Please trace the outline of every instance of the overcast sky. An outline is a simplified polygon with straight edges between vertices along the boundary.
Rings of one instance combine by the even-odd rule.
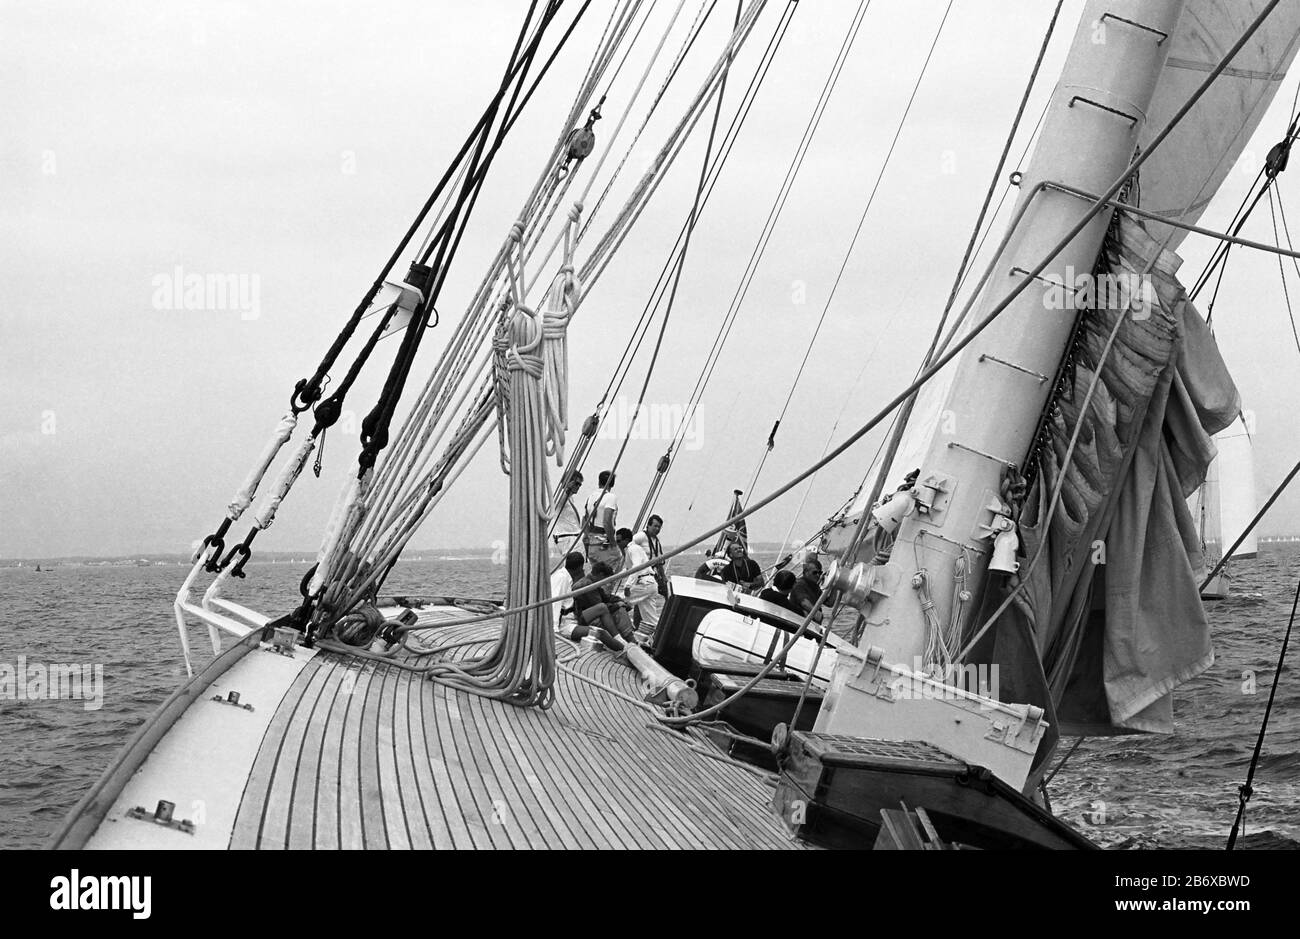
[[[309,375],[496,87],[525,2],[274,2],[0,3],[0,76],[7,130],[0,140],[0,493],[0,558],[178,552],[212,529],[279,417],[295,380]],[[957,0],[756,491],[768,493],[858,426],[909,381],[936,320],[1054,4],[1046,0]],[[947,0],[875,0],[693,427],[700,448],[684,451],[659,503],[671,543],[719,522],[735,488],[747,487],[821,311]],[[803,0],[697,234],[648,402],[666,408],[684,405],[857,4],[845,0]],[[1300,357],[1287,320],[1276,258],[1235,253],[1215,315],[1220,344],[1256,421],[1261,500],[1300,455],[1293,417]],[[541,167],[609,12],[608,0],[596,0],[499,158],[440,303],[445,325],[430,333],[416,369],[429,368]],[[705,141],[696,138],[569,331],[574,432],[601,394],[688,208]],[[505,535],[505,481],[489,443],[413,545],[485,547]],[[749,523],[752,537],[767,541],[813,529],[858,485],[879,439],[874,436]],[[259,547],[312,551],[343,478],[355,468],[356,441],[331,433],[322,478],[303,477]],[[1203,224],[1223,226],[1286,125],[1296,78],[1290,78]],[[179,266],[183,273],[238,275],[251,292],[238,308],[192,310],[158,297]],[[735,8],[722,2],[663,106],[678,109],[720,47]],[[1058,71],[1083,3],[1068,1],[1013,156],[1018,157]],[[639,505],[665,441],[634,441],[619,476],[625,504]],[[387,342],[348,402],[360,414],[369,409],[395,346]],[[736,72],[747,76],[784,3],[773,0]],[[1300,491],[1280,502],[1264,531],[1299,530]],[[1210,246],[1194,236],[1183,244],[1184,271],[1199,271]],[[664,28],[675,2],[659,0],[640,46]],[[618,441],[602,440],[588,464],[588,479],[613,457]],[[689,0],[667,48],[675,52],[699,3]],[[1258,211],[1243,235],[1272,241],[1268,215]],[[1299,187],[1282,183],[1282,200],[1300,221]],[[629,167],[646,157],[663,123],[652,125]],[[615,94],[597,131],[609,133],[620,109]]]

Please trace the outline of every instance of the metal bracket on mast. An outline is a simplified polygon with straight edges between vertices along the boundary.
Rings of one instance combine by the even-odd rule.
[[[1067,107],[1073,108],[1076,102],[1082,102],[1104,111],[1111,113],[1124,118],[1129,121],[1132,126],[1136,126],[1139,122],[1139,118],[1127,112],[1117,109],[1080,95],[1075,95],[1070,98]]]
[[[1016,468],[1017,463],[977,449],[973,447],[953,441],[950,441],[947,445],[950,449],[954,448],[963,450],[1005,466]]]
[[[1113,13],[1107,12],[1100,17],[1098,22],[1104,24],[1105,19],[1112,19],[1118,22],[1124,23],[1137,29],[1151,33],[1159,37],[1156,41],[1157,46],[1161,45],[1168,37],[1168,33],[1164,31],[1146,25],[1127,18],[1121,17]]]
[[[1063,281],[1054,280],[1041,275],[1033,275],[1033,279],[1055,288],[1062,289],[1072,296],[1078,291]],[[1031,272],[1024,268],[1013,265],[1009,272],[1009,276],[1023,275],[1030,275]]]
[[[980,355],[978,361],[982,362],[987,361],[995,362],[1004,366],[1031,376],[1036,378],[1040,384],[1047,381],[1048,377],[1038,372],[994,356],[990,354],[985,353]]]

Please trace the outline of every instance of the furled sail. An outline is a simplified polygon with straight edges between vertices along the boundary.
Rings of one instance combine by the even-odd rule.
[[[1172,731],[1171,690],[1213,664],[1208,622],[1196,589],[1204,569],[1198,527],[1185,500],[1202,484],[1215,453],[1213,435],[1233,424],[1241,402],[1208,329],[1175,277],[1180,259],[1157,243],[1141,224],[1120,213],[1103,249],[1102,269],[1117,284],[1120,301],[1091,310],[1081,323],[1072,381],[1058,400],[1019,524],[1027,556],[1047,552],[1012,607],[972,653],[971,661],[997,662],[1004,677],[1002,691],[1048,708],[1053,725],[1064,735]],[[1059,483],[1062,497],[1050,518],[1044,516]],[[1077,433],[1078,443],[1066,462],[1070,439]],[[1002,599],[992,590],[986,611]]]
[[[1207,207],[1253,135],[1273,99],[1300,44],[1300,3],[1282,3],[1275,9],[1245,47],[1152,156],[1141,173],[1140,203],[1144,209],[1187,223],[1195,223]],[[1267,0],[1187,0],[1176,34],[1170,38],[1171,48],[1140,139],[1143,147],[1172,117],[1267,4]],[[1176,248],[1187,232],[1155,222],[1147,226],[1153,238],[1171,250]],[[1132,28],[1121,23],[1107,23],[1105,29]],[[1263,153],[1255,162],[1262,165]]]

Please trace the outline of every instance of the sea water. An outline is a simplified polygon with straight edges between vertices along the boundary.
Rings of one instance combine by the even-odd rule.
[[[41,847],[133,731],[185,677],[171,602],[188,568],[173,561],[165,564],[107,566],[60,564],[37,574],[32,564],[0,568],[4,623],[0,628],[0,663],[47,667],[45,693],[0,697],[0,849]],[[1221,846],[1231,824],[1260,724],[1300,569],[1300,545],[1267,545],[1258,559],[1233,565],[1232,598],[1208,604],[1214,631],[1215,665],[1175,693],[1175,736],[1139,735],[1087,740],[1050,785],[1052,809],[1095,841],[1108,846],[1165,848]],[[1247,832],[1271,831],[1300,841],[1300,689],[1293,664],[1284,669],[1247,816]],[[387,594],[501,597],[506,569],[486,556],[400,562],[383,590]],[[247,579],[233,584],[225,595],[272,616],[296,606],[298,585],[308,563],[250,563]],[[49,694],[48,675],[101,675],[98,696],[63,694]],[[212,658],[206,628],[191,624],[188,635],[197,669]],[[1296,635],[1290,660],[1300,656],[1300,635]]]

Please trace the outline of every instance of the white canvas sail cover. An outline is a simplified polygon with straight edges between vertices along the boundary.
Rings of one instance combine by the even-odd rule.
[[[1201,216],[1245,148],[1272,101],[1300,44],[1300,3],[1280,3],[1226,69],[1146,163],[1141,172],[1140,203],[1143,208],[1193,225]],[[1267,4],[1267,0],[1187,0],[1170,51],[1139,142],[1143,148],[1168,122]],[[1147,226],[1153,238],[1170,250],[1175,249],[1187,232],[1154,222]],[[1107,21],[1106,31],[1134,28],[1123,23]],[[1266,151],[1257,153],[1252,172],[1264,163]]]

